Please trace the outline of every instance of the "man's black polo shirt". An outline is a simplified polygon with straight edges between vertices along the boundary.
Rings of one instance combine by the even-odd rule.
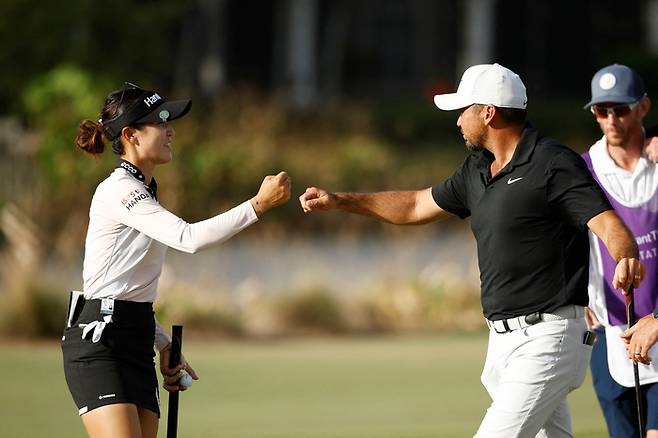
[[[542,137],[535,129],[527,124],[510,162],[493,179],[489,170],[494,156],[487,150],[471,154],[450,178],[432,188],[433,199],[441,208],[462,218],[471,217],[471,226],[477,242],[481,284],[481,299],[485,317],[494,320],[529,314],[538,311],[549,312],[567,304],[587,305],[589,246],[586,223],[592,218],[603,211],[612,209],[606,197],[592,177],[583,160],[577,153],[549,138]]]

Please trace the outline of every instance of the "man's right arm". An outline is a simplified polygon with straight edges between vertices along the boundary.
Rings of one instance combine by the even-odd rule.
[[[610,255],[617,263],[612,284],[613,287],[624,291],[625,295],[628,291],[630,286],[639,287],[641,281],[645,276],[644,268],[639,259],[637,244],[632,234],[618,215],[612,210],[606,210],[591,218],[587,223],[588,228],[601,239],[605,245]]]
[[[352,213],[372,217],[384,222],[400,225],[425,224],[447,216],[448,212],[439,207],[434,200],[431,188],[417,191],[393,191],[370,193],[347,193],[343,192],[333,193],[314,187],[309,187],[299,198],[301,206],[305,213],[309,213],[318,210],[340,209]]]

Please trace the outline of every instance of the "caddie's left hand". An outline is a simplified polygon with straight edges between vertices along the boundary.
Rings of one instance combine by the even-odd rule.
[[[631,284],[634,288],[638,288],[645,275],[645,269],[638,259],[634,258],[621,258],[616,267],[612,284],[614,288],[619,289],[627,296]]]
[[[625,343],[629,359],[644,364],[650,364],[651,360],[649,356],[649,351],[658,341],[658,321],[652,313],[638,320],[636,324],[631,327],[621,334],[621,336]]]
[[[644,151],[648,158],[654,162],[658,162],[658,137],[652,137],[645,139],[645,146]]]
[[[178,382],[182,375],[183,370],[190,374],[193,380],[199,380],[199,378],[195,371],[185,359],[181,353],[181,360],[179,364],[172,368],[169,367],[170,349],[166,348],[160,352],[160,370],[163,377],[163,386],[168,392],[185,391],[188,387],[179,386]]]

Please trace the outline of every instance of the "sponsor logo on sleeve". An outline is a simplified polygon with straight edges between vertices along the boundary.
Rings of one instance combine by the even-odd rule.
[[[139,189],[134,189],[121,199],[121,202],[127,210],[130,210],[136,206],[140,202],[146,199],[151,199],[150,195]]]

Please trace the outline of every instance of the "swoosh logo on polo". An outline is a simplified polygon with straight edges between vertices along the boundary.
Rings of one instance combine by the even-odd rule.
[[[512,184],[522,179],[524,178],[522,177],[520,177],[512,179],[511,177],[510,177],[507,182],[508,185]]]

